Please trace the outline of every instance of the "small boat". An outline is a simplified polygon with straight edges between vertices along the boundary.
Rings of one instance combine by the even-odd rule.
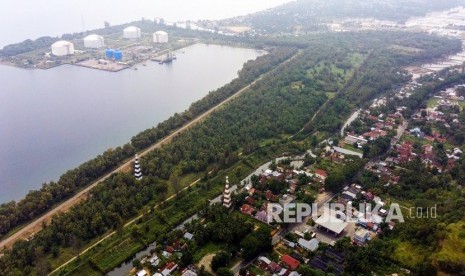
[[[138,68],[136,67],[132,68],[135,70],[138,70]]]

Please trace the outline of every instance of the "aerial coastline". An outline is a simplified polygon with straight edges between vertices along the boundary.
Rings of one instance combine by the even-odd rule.
[[[85,32],[36,39],[6,46],[0,52],[0,64],[23,68],[29,71],[0,68],[6,79],[0,105],[0,118],[7,118],[6,143],[24,143],[6,155],[0,146],[0,159],[11,161],[0,167],[0,176],[11,173],[5,189],[14,194],[14,182],[35,162],[48,163],[34,155],[44,149],[51,157],[44,172],[98,144],[117,145],[82,164],[36,190],[30,191],[23,200],[0,203],[0,275],[218,276],[399,275],[462,275],[465,270],[465,219],[465,154],[465,8],[457,6],[464,0],[433,2],[426,0],[373,0],[360,2],[349,0],[298,0],[262,12],[220,20],[205,20],[169,23],[159,19],[135,21]],[[29,161],[21,166],[11,157],[14,153]],[[175,114],[163,121],[157,115]],[[14,73],[24,77],[15,83]],[[122,133],[125,139],[111,140]],[[131,137],[125,135],[146,129]]]

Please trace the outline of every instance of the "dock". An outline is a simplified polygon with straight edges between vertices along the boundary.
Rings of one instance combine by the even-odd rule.
[[[176,57],[170,50],[166,55],[163,55],[151,58],[151,60],[160,63],[158,64],[170,63],[177,58]]]

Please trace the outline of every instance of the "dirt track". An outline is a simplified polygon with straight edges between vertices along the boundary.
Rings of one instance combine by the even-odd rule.
[[[120,172],[130,167],[132,162],[134,162],[134,157],[117,168],[104,176],[76,194],[72,197],[22,228],[15,233],[4,240],[0,241],[0,250],[11,247],[15,241],[22,239],[26,239],[41,230],[43,223],[48,223],[55,214],[69,210],[74,205],[82,200],[87,198],[87,196],[92,188],[101,183],[111,176],[112,174]],[[282,63],[267,73],[261,76],[254,81],[223,101],[175,131],[160,141],[139,153],[141,157],[171,141],[175,136],[183,132],[206,118],[213,112],[217,110],[227,103],[234,99],[262,79],[266,75],[276,70],[284,64],[289,62],[299,55],[295,53],[295,55]]]

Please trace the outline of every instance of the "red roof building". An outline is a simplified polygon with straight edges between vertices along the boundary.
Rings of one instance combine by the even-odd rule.
[[[241,212],[245,214],[251,215],[254,210],[254,208],[247,204],[243,204],[241,207]]]
[[[315,174],[317,178],[324,180],[326,179],[328,175],[326,171],[320,169],[316,169]]]
[[[280,267],[277,263],[273,262],[271,262],[268,266],[267,268],[270,272],[275,273],[273,272],[281,271],[282,267]]]
[[[370,192],[368,192],[363,195],[365,198],[365,199],[370,201],[374,200],[374,195]]]
[[[249,205],[255,205],[255,201],[254,197],[250,196],[249,196],[245,199]]]
[[[294,270],[295,270],[300,266],[300,262],[292,257],[288,255],[283,255],[281,259],[281,260],[289,269]]]

